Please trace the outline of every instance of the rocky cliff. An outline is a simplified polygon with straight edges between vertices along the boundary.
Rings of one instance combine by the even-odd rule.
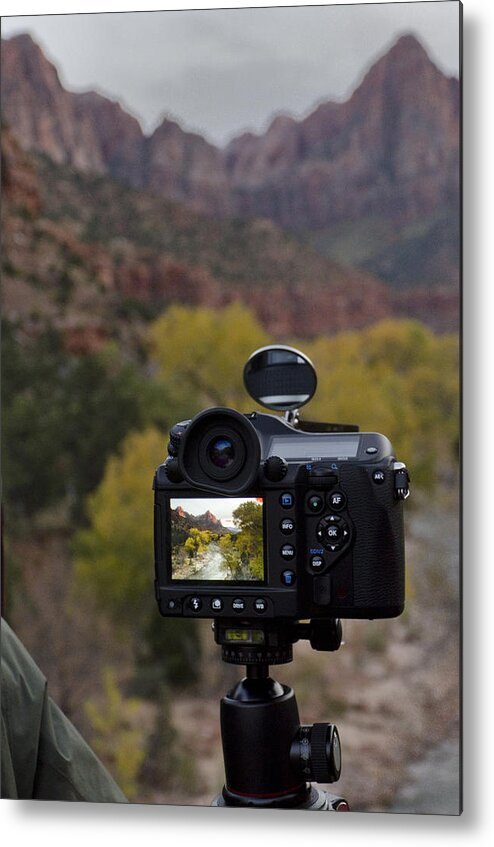
[[[75,94],[64,90],[55,68],[27,34],[2,42],[2,115],[26,149],[41,151],[58,163],[66,163],[87,172],[105,173],[161,195],[190,203],[195,209],[213,215],[265,216],[292,230],[319,229],[343,221],[372,215],[391,216],[400,224],[433,213],[458,196],[459,82],[441,73],[414,36],[404,36],[372,66],[347,102],[322,104],[304,120],[297,121],[287,116],[278,116],[264,135],[244,134],[220,151],[199,135],[183,131],[176,122],[165,119],[150,137],[145,137],[137,121],[116,103],[96,93]]]
[[[57,71],[29,35],[23,34],[9,40],[2,40],[1,71],[2,120],[11,127],[24,149],[43,153],[59,164],[68,164],[84,172],[97,173],[109,173],[135,184],[141,180],[142,164],[142,132],[137,120],[125,112],[119,104],[94,92],[80,94],[68,92],[61,84]]]
[[[269,216],[290,229],[316,229],[349,219],[353,220],[371,215],[392,216],[399,224],[432,213],[457,197],[459,173],[459,82],[443,75],[431,61],[420,43],[413,36],[403,36],[369,71],[347,102],[323,104],[300,123],[288,117],[277,117],[264,136],[245,135],[230,144],[225,154],[236,210],[244,214]]]
[[[150,137],[145,137],[137,121],[118,104],[95,92],[71,93],[65,90],[53,65],[27,34],[2,42],[2,118],[9,128],[3,132],[3,181],[6,187],[4,304],[9,316],[65,310],[61,322],[68,323],[67,303],[73,300],[71,322],[95,326],[96,303],[110,311],[112,298],[139,304],[154,313],[172,302],[221,306],[237,297],[250,305],[273,334],[326,334],[350,327],[360,327],[390,315],[417,317],[440,331],[457,329],[459,312],[459,82],[440,73],[415,38],[405,35],[369,69],[352,96],[344,103],[323,103],[303,121],[278,115],[264,135],[243,134],[222,151],[166,118]],[[71,255],[74,265],[67,279],[66,254]]]

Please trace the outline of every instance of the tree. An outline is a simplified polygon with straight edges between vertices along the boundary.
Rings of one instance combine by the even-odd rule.
[[[264,574],[264,554],[262,508],[262,503],[249,500],[241,504],[233,511],[233,519],[240,532],[236,539],[238,552],[241,564],[241,569],[246,578],[263,580]]]
[[[152,413],[151,391],[143,381],[135,365],[123,362],[116,348],[109,346],[98,352],[78,356],[68,353],[64,346],[62,334],[48,325],[36,338],[28,338],[14,325],[4,322],[2,334],[3,386],[2,421],[3,435],[4,496],[12,516],[32,515],[65,499],[72,505],[73,516],[79,523],[83,513],[82,506],[84,498],[100,481],[107,457],[130,430],[143,428]]]
[[[200,530],[196,527],[192,527],[189,532],[188,538],[185,542],[184,546],[190,558],[195,558],[202,553],[206,551],[214,537],[214,534],[209,530]]]
[[[128,799],[134,799],[139,789],[138,778],[139,770],[144,760],[147,734],[142,725],[142,703],[136,697],[127,698],[122,695],[115,673],[108,667],[105,672],[103,701],[93,698],[88,700],[85,705],[86,715],[91,728],[90,743],[95,752],[114,777]]]
[[[140,433],[131,433],[124,439],[119,453],[109,459],[101,483],[87,500],[89,526],[76,532],[73,544],[76,574],[80,590],[89,591],[103,609],[112,616],[120,636],[134,642],[140,677],[139,682],[151,697],[162,683],[189,683],[195,679],[200,648],[196,621],[175,621],[161,618],[154,598],[153,517],[152,479],[154,470],[164,460],[166,437],[154,427]]]
[[[237,301],[221,310],[176,306],[170,307],[151,327],[149,333],[149,354],[156,370],[156,379],[167,385],[175,404],[176,420],[185,419],[210,406],[231,406],[242,411],[250,409],[252,405],[243,387],[242,375],[244,364],[254,350],[269,343],[269,339],[252,312]]]
[[[111,609],[116,617],[122,617],[131,621],[141,614],[147,605],[153,562],[153,515],[152,482],[154,470],[164,460],[166,437],[154,427],[142,433],[131,433],[124,439],[120,452],[109,458],[101,484],[87,499],[87,511],[90,527],[79,530],[74,539],[76,573],[80,579],[91,587],[107,608]]]
[[[318,373],[318,393],[307,408],[307,417],[314,419],[358,424],[361,430],[382,432],[389,437],[398,456],[409,465],[414,486],[432,487],[444,472],[456,469],[459,434],[459,383],[458,338],[454,335],[439,336],[416,321],[387,320],[360,331],[345,332],[331,338],[320,338],[305,346],[305,350],[314,362]]]
[[[230,573],[231,579],[237,580],[246,579],[250,580],[255,579],[262,580],[264,575],[264,557],[262,511],[262,505],[258,502],[246,501],[234,510],[233,515],[234,524],[239,530],[238,534],[230,534],[222,536],[219,543],[225,563]]]

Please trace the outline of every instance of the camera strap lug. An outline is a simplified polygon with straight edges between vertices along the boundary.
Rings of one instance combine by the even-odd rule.
[[[401,462],[393,462],[395,498],[405,500],[409,497],[410,493],[409,486],[410,478],[405,464]]]

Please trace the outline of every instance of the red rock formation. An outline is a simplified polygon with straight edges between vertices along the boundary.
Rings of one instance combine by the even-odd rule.
[[[423,287],[397,292],[376,281],[375,277],[327,263],[308,288],[307,273],[299,286],[300,270],[290,276],[292,248],[295,255],[301,246],[269,237],[270,218],[290,229],[310,229],[373,217],[390,219],[399,241],[401,224],[423,219],[458,202],[459,80],[448,79],[436,68],[415,38],[405,35],[370,69],[347,103],[324,103],[303,121],[279,115],[264,135],[243,134],[221,152],[197,134],[183,132],[178,124],[167,120],[146,140],[137,121],[118,104],[96,93],[74,94],[64,90],[55,69],[27,34],[2,42],[2,114],[23,149],[41,151],[54,160],[86,172],[108,174],[153,193],[174,198],[215,216],[242,215],[264,217],[255,225],[266,230],[266,239],[259,237],[260,250],[271,249],[268,281],[259,273],[255,286],[234,288],[201,267],[127,243],[118,263],[102,244],[78,241],[78,231],[46,219],[38,219],[37,230],[47,241],[26,252],[29,226],[18,212],[4,226],[11,264],[18,276],[7,279],[7,306],[13,315],[21,312],[27,299],[20,279],[48,280],[59,251],[71,254],[89,273],[100,296],[124,297],[150,305],[178,302],[221,306],[235,297],[244,298],[274,335],[303,332],[310,336],[365,325],[393,314],[417,316],[441,331],[458,326],[458,291],[451,269],[457,267],[456,254],[449,243],[429,247],[432,252],[446,251],[443,277],[421,271],[417,279],[442,283],[436,291]],[[41,202],[36,172],[9,132],[2,132],[3,182],[8,205],[38,217]],[[235,256],[228,275],[234,278],[236,263],[255,260],[251,242],[251,250]],[[176,205],[186,230],[191,210]],[[79,283],[77,306],[89,298]],[[41,297],[41,288],[29,290],[29,297]],[[52,300],[38,308],[54,310]]]
[[[290,229],[320,228],[344,220],[351,220],[373,214],[391,216],[401,223],[431,213],[457,195],[459,174],[459,82],[443,75],[431,61],[423,48],[413,36],[403,36],[369,71],[350,99],[343,104],[325,103],[304,120],[297,122],[289,118],[276,118],[264,136],[245,135],[233,141],[226,150],[226,159],[237,210],[246,215],[267,215]]]
[[[11,207],[25,210],[32,216],[38,215],[41,209],[40,189],[37,175],[29,159],[23,152],[14,136],[9,131],[3,131],[1,135],[1,155],[2,159],[1,178],[3,197]]]
[[[137,184],[141,176],[144,138],[137,120],[125,112],[119,104],[93,92],[81,94],[67,92],[61,84],[57,71],[29,35],[23,34],[8,40],[2,40],[2,65],[1,84],[2,120],[12,128],[23,148],[44,153],[56,162],[67,164],[86,172],[109,173],[120,177],[133,184]]]
[[[449,286],[441,286],[434,288],[418,287],[401,291],[394,292],[392,296],[393,306],[393,312],[396,317],[406,318],[411,317],[424,323],[437,332],[457,332],[460,324],[460,317],[461,303],[459,291]]]
[[[224,216],[230,211],[229,192],[229,185],[221,151],[209,143],[199,135],[194,133],[184,132],[176,122],[165,119],[162,123],[146,141],[146,164],[142,179],[145,187],[155,193],[178,200],[188,202],[196,211],[205,211],[214,216]]]
[[[11,125],[24,148],[42,151],[58,162],[67,162],[79,169],[109,174],[162,195],[190,203],[197,210],[213,215],[242,215],[268,217],[290,229],[312,229],[371,215],[391,216],[399,223],[428,215],[458,195],[459,82],[441,73],[414,36],[404,36],[370,69],[348,102],[322,104],[302,122],[279,115],[264,135],[243,134],[221,151],[196,134],[183,131],[178,124],[167,119],[145,140],[137,121],[114,102],[93,92],[78,95],[65,91],[52,64],[27,34],[2,42],[2,104],[4,119]]]

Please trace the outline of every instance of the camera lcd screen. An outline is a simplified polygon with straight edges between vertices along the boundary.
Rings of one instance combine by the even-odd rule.
[[[242,498],[209,497],[205,498],[170,498],[171,554],[171,579],[178,581],[203,582],[264,583],[263,498],[246,497]]]
[[[358,437],[332,435],[306,435],[299,433],[295,439],[284,436],[280,438],[273,437],[270,446],[270,454],[281,456],[287,460],[294,459],[339,458],[343,457],[352,458],[357,456],[360,438]]]

